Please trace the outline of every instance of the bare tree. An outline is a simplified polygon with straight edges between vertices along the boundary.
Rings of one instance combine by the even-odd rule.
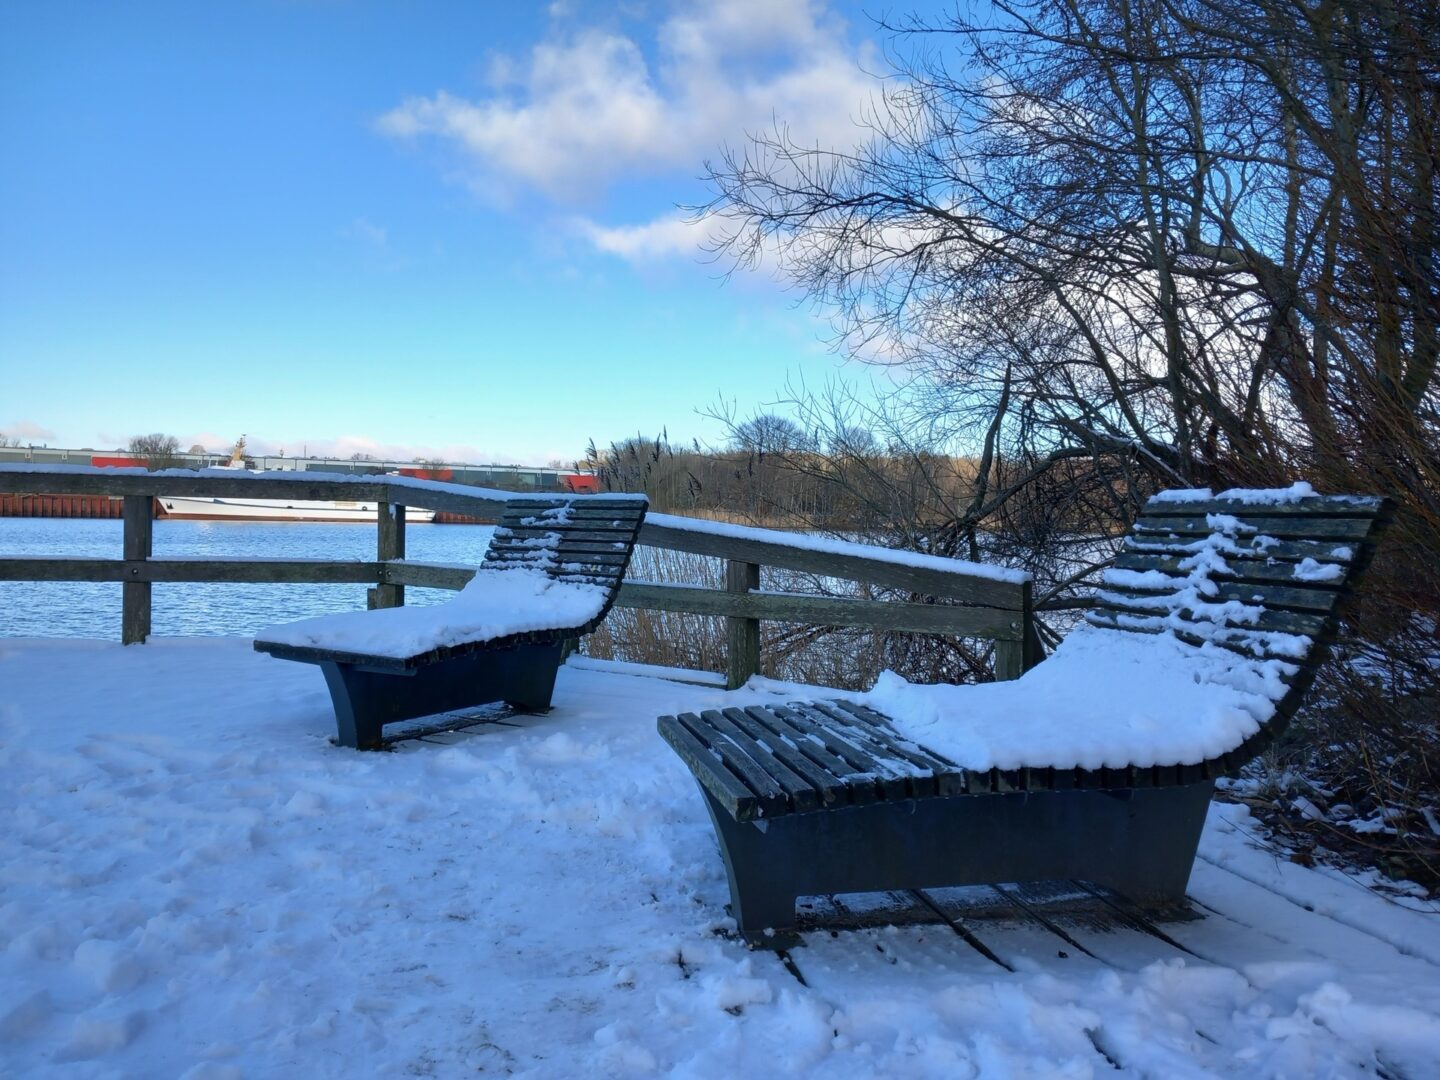
[[[771,413],[762,413],[740,423],[733,428],[731,438],[733,448],[738,451],[762,455],[808,449],[813,446],[813,441],[801,427],[787,418]]]
[[[1295,450],[1338,466],[1369,442],[1365,431],[1407,424],[1416,437],[1435,404],[1435,19],[1433,6],[1329,0],[1314,12],[1276,0],[1045,0],[996,6],[996,25],[906,26],[918,50],[872,123],[871,141],[846,155],[796,145],[779,132],[712,166],[716,212],[731,224],[721,249],[743,262],[777,251],[792,276],[834,312],[839,339],[855,347],[878,342],[936,386],[956,386],[975,441],[1021,449],[1044,472],[1054,451],[1133,452],[1161,482],[1274,478],[1292,465]],[[953,77],[941,43],[956,45],[965,74]]]
[[[179,455],[179,441],[175,436],[160,433],[153,433],[145,435],[132,436],[128,442],[128,452],[145,458],[147,467],[152,470],[158,470],[181,467],[183,462]]]
[[[717,252],[741,265],[772,261],[833,316],[837,344],[862,359],[879,354],[912,377],[895,404],[904,432],[887,447],[946,445],[976,463],[972,485],[948,506],[948,526],[914,530],[910,542],[953,554],[997,553],[1032,566],[1044,597],[1057,602],[1104,557],[1066,549],[1066,536],[1112,537],[1156,486],[1270,484],[1305,476],[1332,490],[1381,490],[1402,502],[1395,542],[1366,585],[1375,602],[1353,629],[1370,638],[1368,671],[1388,670],[1383,694],[1351,684],[1357,735],[1329,726],[1311,747],[1353,746],[1346,769],[1404,768],[1369,787],[1434,800],[1440,744],[1432,707],[1440,695],[1432,635],[1440,612],[1440,189],[1440,8],[1419,0],[994,0],[984,23],[965,18],[896,24],[899,69],[856,149],[835,153],[792,141],[781,127],[710,164],[715,199],[702,210],[726,226]],[[918,449],[929,483],[939,475]]]

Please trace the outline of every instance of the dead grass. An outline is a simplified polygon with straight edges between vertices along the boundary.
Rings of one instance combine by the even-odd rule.
[[[856,691],[868,689],[884,669],[893,669],[917,681],[972,681],[989,679],[990,650],[989,643],[863,629],[768,622],[761,622],[761,674],[776,679]],[[719,617],[616,607],[597,631],[582,640],[582,652],[591,657],[716,672],[727,669],[727,621]],[[647,547],[637,548],[626,580],[724,588],[724,563],[720,559]],[[761,587],[770,590],[883,599],[885,594],[866,585],[763,567]]]

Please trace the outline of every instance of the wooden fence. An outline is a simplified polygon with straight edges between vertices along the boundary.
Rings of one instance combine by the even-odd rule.
[[[122,641],[142,643],[150,633],[153,582],[306,583],[372,583],[371,606],[403,605],[405,586],[459,589],[475,574],[472,568],[405,561],[406,505],[477,517],[497,517],[506,493],[398,477],[354,478],[343,474],[183,472],[0,465],[0,490],[7,492],[123,497],[123,534],[121,559],[0,557],[0,580],[122,582]],[[726,617],[728,632],[727,684],[735,687],[760,670],[760,622],[766,621],[932,633],[994,640],[996,678],[1014,678],[1040,659],[1029,580],[1000,580],[942,560],[904,561],[884,549],[824,551],[781,533],[758,529],[716,530],[712,523],[652,514],[640,532],[641,545],[725,559],[727,584],[722,590],[627,579],[616,602],[622,607]],[[151,556],[155,497],[371,501],[378,506],[376,560],[276,559],[158,559]],[[916,596],[921,602],[898,602],[759,591],[762,565],[899,589]]]

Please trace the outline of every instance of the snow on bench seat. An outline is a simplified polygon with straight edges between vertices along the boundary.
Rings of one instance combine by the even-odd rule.
[[[1284,489],[1166,493],[1150,501],[1096,595],[1096,606],[1051,656],[1016,680],[968,686],[912,684],[890,671],[854,702],[791,703],[792,712],[830,708],[829,736],[866,741],[875,720],[886,738],[926,756],[933,774],[963,793],[1195,783],[1233,770],[1284,727],[1312,678],[1324,646],[1334,636],[1336,607],[1370,555],[1374,536],[1389,509],[1381,498],[1316,496],[1307,484]],[[712,793],[720,793],[729,779],[756,780],[756,768],[774,775],[750,796],[733,791],[741,814],[801,812],[826,802],[785,788],[797,769],[786,762],[785,732],[754,729],[740,740],[720,717],[663,719],[662,730],[682,745],[692,736],[708,750],[695,767],[704,774],[724,758],[725,772]],[[834,761],[825,767],[848,783],[870,784],[864,760]]]
[[[257,634],[257,642],[294,649],[320,649],[334,654],[410,662],[435,651],[470,644],[485,644],[516,635],[581,626],[600,616],[608,598],[607,590],[599,585],[555,580],[543,571],[530,569],[496,570],[483,567],[455,598],[435,606],[407,607],[322,615],[268,628]]]

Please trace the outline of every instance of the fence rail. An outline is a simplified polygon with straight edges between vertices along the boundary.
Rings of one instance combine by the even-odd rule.
[[[151,627],[151,585],[156,582],[305,583],[372,583],[371,607],[403,605],[405,586],[462,589],[476,571],[472,567],[405,560],[406,506],[495,518],[509,498],[549,498],[553,495],[514,494],[406,478],[329,476],[316,473],[236,475],[213,471],[148,473],[140,470],[0,465],[0,492],[123,497],[122,559],[0,556],[0,580],[121,582],[123,642],[145,642]],[[638,536],[641,545],[726,560],[726,587],[717,589],[633,580],[623,583],[617,602],[619,607],[720,616],[728,620],[727,684],[735,687],[760,670],[760,621],[767,621],[945,634],[994,640],[996,678],[1014,678],[1040,659],[1029,579],[1000,580],[943,560],[896,559],[894,553],[850,544],[840,551],[803,543],[782,533],[758,529],[716,528],[713,523],[651,514]],[[375,560],[153,558],[153,500],[186,496],[375,502],[378,509]],[[905,590],[925,602],[894,602],[760,590],[762,565]]]

